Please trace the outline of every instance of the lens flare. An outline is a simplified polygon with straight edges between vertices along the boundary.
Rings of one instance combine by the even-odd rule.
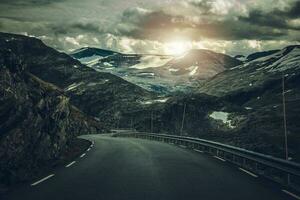
[[[164,50],[166,54],[179,55],[183,54],[191,48],[189,42],[185,41],[171,41],[173,42],[169,42],[165,43],[164,48]]]

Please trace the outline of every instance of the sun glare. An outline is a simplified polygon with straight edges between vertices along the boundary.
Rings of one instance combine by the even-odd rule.
[[[188,42],[184,41],[172,41],[174,42],[169,42],[165,44],[165,53],[168,54],[176,55],[180,55],[184,53],[190,49],[190,46]]]

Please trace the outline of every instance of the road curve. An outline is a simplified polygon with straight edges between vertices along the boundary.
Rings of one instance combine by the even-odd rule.
[[[46,200],[137,200],[225,200],[288,200],[293,198],[282,192],[278,186],[259,177],[256,178],[240,170],[236,167],[228,163],[207,155],[178,147],[173,145],[140,139],[114,138],[108,136],[94,135],[87,135],[81,137],[95,142],[93,147],[84,155],[68,165],[54,172],[44,179],[38,180],[32,185],[29,184],[21,187],[4,197],[4,199],[15,200],[37,200],[41,199]]]

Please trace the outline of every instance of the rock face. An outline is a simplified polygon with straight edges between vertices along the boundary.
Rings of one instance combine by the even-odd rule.
[[[70,104],[70,100],[61,89],[40,79],[29,72],[28,65],[26,61],[27,57],[21,54],[15,54],[10,48],[4,48],[1,43],[0,58],[0,123],[0,177],[1,183],[9,184],[27,179],[38,169],[46,165],[51,160],[57,159],[64,150],[68,148],[69,143],[72,138],[77,135],[87,133],[100,133],[104,129],[93,119],[88,117],[76,108]]]

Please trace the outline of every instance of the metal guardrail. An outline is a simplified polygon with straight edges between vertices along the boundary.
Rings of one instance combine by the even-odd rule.
[[[218,157],[235,164],[242,168],[246,169],[254,173],[270,179],[296,191],[300,192],[300,164],[282,159],[236,147],[220,143],[202,139],[182,136],[169,135],[163,134],[144,133],[138,132],[128,132],[124,133],[115,134],[115,136],[120,137],[130,137],[153,140],[158,141],[179,145],[183,145],[189,148],[200,151],[205,152]]]

